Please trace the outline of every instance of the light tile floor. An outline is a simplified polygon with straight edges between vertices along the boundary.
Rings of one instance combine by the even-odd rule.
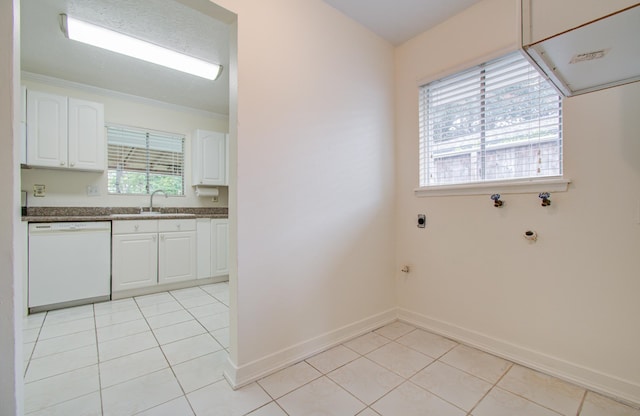
[[[640,416],[640,411],[597,394],[403,323],[395,322],[309,358],[236,391],[232,390],[222,376],[222,369],[227,360],[229,314],[228,309],[228,284],[216,284],[32,315],[24,320],[25,348],[25,409],[28,415],[103,416],[111,415],[180,416],[279,416],[324,415],[347,416],[411,416],[416,415],[459,416]]]

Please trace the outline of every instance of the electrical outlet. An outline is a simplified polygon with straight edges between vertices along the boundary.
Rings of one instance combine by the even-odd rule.
[[[417,227],[420,228],[425,228],[426,224],[426,215],[424,214],[418,214]]]
[[[33,187],[33,196],[36,197],[45,197],[45,191],[46,187],[45,185],[35,184]]]
[[[87,188],[87,195],[90,196],[99,196],[100,194],[99,189],[97,185],[88,185]]]
[[[219,197],[217,196],[213,196],[212,198],[212,202],[217,202],[219,201]]]

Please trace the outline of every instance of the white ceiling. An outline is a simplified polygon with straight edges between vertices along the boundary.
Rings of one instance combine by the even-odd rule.
[[[324,0],[324,1],[366,27],[383,38],[395,45],[399,45],[425,31],[442,22],[481,0]]]
[[[229,26],[204,14],[171,0],[21,0],[21,70],[52,77],[220,114],[228,114],[229,90]],[[218,80],[212,82],[204,79],[117,54],[67,39],[60,30],[58,18],[60,13],[66,13],[90,22],[105,26],[186,54],[223,65],[224,69]]]
[[[197,5],[199,12],[173,0],[21,0],[21,66],[23,71],[56,78],[224,115],[229,114],[229,25],[210,16],[220,16],[220,9],[208,0],[189,0],[189,4]],[[222,64],[224,69],[219,79],[213,82],[66,39],[59,27],[59,13],[66,13],[205,60]],[[443,21],[480,0],[323,0],[394,44],[399,44]]]

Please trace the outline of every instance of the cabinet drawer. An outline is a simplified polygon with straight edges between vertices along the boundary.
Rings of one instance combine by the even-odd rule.
[[[196,219],[172,219],[170,220],[159,220],[158,229],[159,232],[166,232],[189,231],[196,231]]]
[[[158,220],[129,220],[125,221],[112,221],[112,235],[121,234],[144,233],[153,233],[158,232]]]

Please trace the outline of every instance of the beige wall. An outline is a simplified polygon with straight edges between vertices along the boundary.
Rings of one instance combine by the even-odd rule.
[[[396,77],[397,265],[410,264],[413,271],[407,276],[399,276],[397,289],[401,316],[435,330],[608,393],[640,403],[640,362],[637,358],[640,336],[635,321],[640,312],[637,296],[640,291],[640,203],[640,83],[564,100],[564,174],[573,181],[567,192],[551,194],[552,206],[542,209],[536,193],[505,195],[505,207],[496,210],[488,195],[417,198],[412,192],[418,185],[418,158],[417,81],[517,43],[516,2],[509,0],[486,0],[396,49]],[[538,232],[539,240],[533,245],[521,236],[529,228]],[[427,228],[420,231],[415,224],[417,213],[427,213]]]
[[[158,103],[138,101],[113,94],[97,92],[92,90],[56,85],[56,81],[47,83],[25,77],[22,83],[29,89],[74,97],[103,103],[105,107],[105,123],[110,123],[176,133],[185,134],[185,197],[156,198],[153,205],[177,207],[227,206],[227,187],[220,187],[220,196],[218,202],[212,202],[210,198],[200,198],[196,196],[191,180],[192,131],[198,128],[224,132],[228,132],[228,116],[210,114]],[[71,172],[62,170],[40,169],[21,170],[22,189],[28,192],[28,206],[122,206],[133,207],[148,206],[149,196],[109,195],[107,191],[107,174],[92,172]],[[45,184],[47,196],[35,198],[32,194],[33,184]],[[97,185],[101,196],[87,197],[87,189],[88,185]]]
[[[393,253],[394,192],[393,153],[393,47],[319,0],[276,0],[272,1],[224,0],[217,3],[238,14],[238,73],[237,260],[237,329],[236,350],[237,381],[243,382],[266,369],[306,355],[344,336],[366,327],[373,318],[394,308]]]

